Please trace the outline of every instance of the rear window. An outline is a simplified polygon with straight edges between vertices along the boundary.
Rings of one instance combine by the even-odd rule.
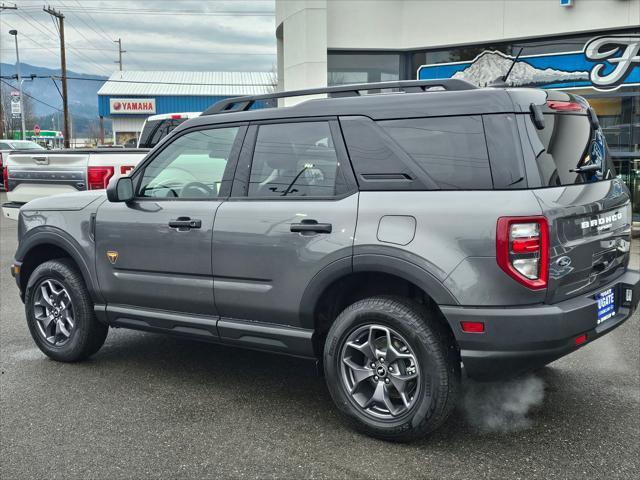
[[[21,141],[17,142],[9,142],[9,147],[14,150],[25,150],[40,149],[44,149],[44,148],[35,142],[29,141]]]
[[[152,148],[160,142],[167,135],[187,119],[185,118],[181,118],[179,119],[165,119],[161,120],[147,121],[140,136],[139,148]]]
[[[442,190],[469,189],[492,189],[493,185],[483,125],[482,116],[457,116],[447,117],[418,118],[377,122],[433,181]]]
[[[528,137],[535,157],[541,183],[545,187],[562,186],[600,181],[615,178],[615,171],[608,150],[602,129],[593,129],[587,116],[562,113],[564,114],[544,114],[545,123],[543,129],[537,130],[528,114],[525,119]],[[599,169],[581,173],[572,170],[591,165],[599,165]]]

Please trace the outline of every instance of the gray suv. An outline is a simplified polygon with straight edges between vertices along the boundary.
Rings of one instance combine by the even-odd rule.
[[[629,270],[631,210],[629,192],[615,174],[598,119],[583,98],[565,93],[532,89],[478,88],[458,79],[344,86],[225,100],[180,126],[151,151],[130,176],[111,183],[106,191],[81,192],[32,201],[20,209],[19,244],[12,269],[25,304],[28,327],[37,345],[48,357],[65,362],[80,361],[99,350],[110,326],[139,329],[314,359],[322,365],[329,391],[340,411],[358,428],[378,438],[402,441],[424,436],[442,424],[456,403],[462,370],[470,378],[489,379],[509,376],[539,368],[606,334],[630,317],[640,298],[640,272]],[[255,109],[262,101],[312,94],[329,95],[290,107]]]

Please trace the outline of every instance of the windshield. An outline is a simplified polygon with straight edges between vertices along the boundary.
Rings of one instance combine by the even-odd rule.
[[[9,147],[14,150],[24,150],[39,149],[43,149],[45,148],[41,146],[35,142],[29,141],[16,141],[14,142],[8,142]]]

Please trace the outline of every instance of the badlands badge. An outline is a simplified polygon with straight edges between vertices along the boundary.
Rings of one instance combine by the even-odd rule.
[[[107,251],[106,254],[111,264],[115,264],[118,258],[118,252],[116,251]]]

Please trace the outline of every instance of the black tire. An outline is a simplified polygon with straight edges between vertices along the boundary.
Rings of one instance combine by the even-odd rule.
[[[338,408],[355,428],[373,437],[391,441],[405,442],[424,437],[442,425],[455,407],[460,388],[460,360],[454,340],[449,332],[439,322],[434,313],[417,303],[401,298],[380,296],[361,300],[348,307],[339,315],[329,331],[324,347],[324,367],[327,386],[334,401]],[[415,356],[421,375],[416,382],[420,387],[408,410],[397,417],[385,419],[376,418],[359,405],[349,392],[342,373],[343,349],[350,335],[369,324],[386,326],[401,335]],[[375,381],[367,378],[366,383]]]
[[[76,362],[85,359],[99,350],[104,343],[108,332],[108,327],[97,320],[94,311],[94,306],[81,275],[78,271],[73,262],[67,259],[56,259],[44,263],[38,266],[29,277],[25,297],[25,308],[28,327],[35,342],[41,351],[53,360],[64,362]],[[61,345],[55,345],[49,342],[38,325],[35,302],[37,289],[47,280],[53,280],[64,287],[71,300],[73,312],[74,325],[67,340]]]

